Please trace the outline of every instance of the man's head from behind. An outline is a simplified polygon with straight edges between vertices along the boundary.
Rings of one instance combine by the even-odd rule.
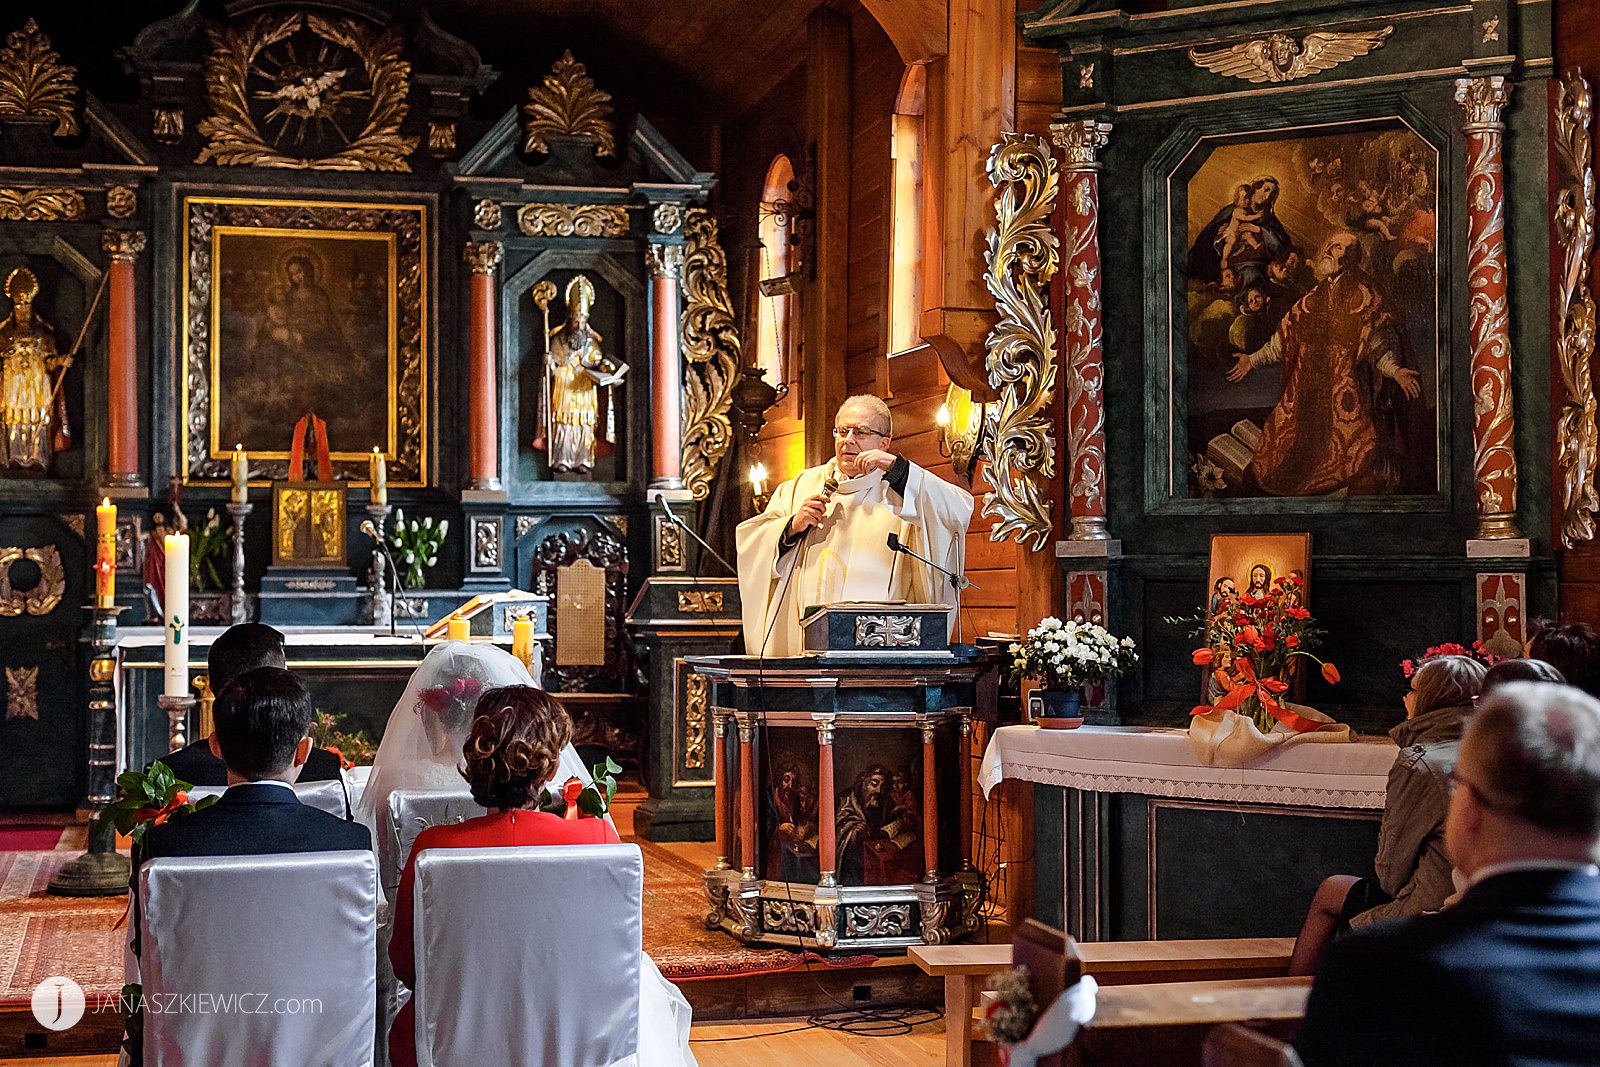
[[[1600,849],[1600,702],[1569,686],[1515,681],[1497,688],[1481,700],[1462,741],[1446,823],[1446,847],[1456,867],[1469,876],[1487,865],[1520,860],[1566,860],[1592,863]]]
[[[860,394],[846,398],[836,413],[834,425],[835,457],[839,468],[846,477],[855,477],[859,472],[857,458],[861,452],[871,450],[887,450],[892,440],[892,420],[889,408],[881,398],[868,394]]]
[[[273,627],[255,623],[233,625],[213,641],[208,654],[208,673],[212,692],[218,694],[233,680],[248,671],[261,667],[286,668],[286,659],[283,635]]]
[[[309,755],[312,742],[307,734],[313,715],[312,695],[290,671],[275,667],[258,667],[234,678],[219,692],[214,710],[215,728],[211,741],[212,751],[226,764],[230,777],[250,781],[273,779],[294,782]]]

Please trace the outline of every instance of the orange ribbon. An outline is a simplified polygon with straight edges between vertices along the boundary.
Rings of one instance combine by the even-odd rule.
[[[1235,662],[1239,680],[1235,683],[1222,670],[1215,673],[1231,690],[1214,705],[1202,705],[1192,708],[1191,715],[1207,714],[1213,711],[1236,711],[1253,695],[1273,718],[1299,733],[1315,732],[1322,724],[1298,714],[1279,704],[1276,697],[1288,690],[1288,684],[1277,678],[1259,678],[1250,660],[1242,658]]]

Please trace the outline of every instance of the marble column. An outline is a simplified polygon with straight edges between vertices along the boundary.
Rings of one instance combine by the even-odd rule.
[[[652,409],[653,415],[651,488],[682,489],[682,384],[680,306],[680,281],[684,255],[683,246],[651,243],[647,256],[652,284]]]
[[[463,252],[471,272],[469,298],[469,484],[472,490],[494,492],[502,489],[498,472],[498,404],[496,370],[497,357],[496,346],[494,274],[503,257],[503,246],[497,241],[468,241]]]
[[[112,486],[134,486],[140,484],[139,475],[136,288],[134,262],[146,244],[146,233],[136,230],[109,230],[102,231],[102,248],[110,258],[108,287],[108,354],[107,387],[108,416],[107,483]]]
[[[1515,454],[1507,259],[1504,213],[1505,186],[1502,162],[1503,123],[1501,113],[1508,100],[1510,87],[1502,76],[1457,79],[1454,99],[1465,108],[1468,168],[1466,190],[1469,229],[1468,284],[1471,355],[1470,375],[1474,414],[1474,467],[1479,539],[1517,539],[1516,515],[1518,474]]]
[[[1063,192],[1065,317],[1066,417],[1070,528],[1068,540],[1093,541],[1108,540],[1107,523],[1104,386],[1100,250],[1098,236],[1100,151],[1108,142],[1111,125],[1093,118],[1051,125],[1052,141],[1062,154],[1061,187]]]

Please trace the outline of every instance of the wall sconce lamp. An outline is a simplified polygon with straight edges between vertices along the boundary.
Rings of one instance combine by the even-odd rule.
[[[751,466],[748,473],[751,486],[754,504],[757,512],[764,511],[770,498],[766,485],[769,475],[766,467],[760,461]]]
[[[985,403],[975,402],[970,391],[952,383],[948,387],[946,397],[936,413],[937,435],[939,455],[950,459],[955,473],[970,484],[978,461],[981,457],[987,423]]]

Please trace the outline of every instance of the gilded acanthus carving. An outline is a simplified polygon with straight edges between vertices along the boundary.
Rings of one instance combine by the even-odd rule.
[[[206,28],[212,46],[205,63],[205,85],[212,114],[197,125],[207,142],[195,162],[280,168],[356,171],[410,171],[407,156],[416,148],[416,139],[399,133],[409,110],[410,64],[401,58],[401,36],[397,27],[379,28],[352,17],[327,17],[309,12],[267,12],[234,25]],[[310,133],[313,145],[331,139],[345,139],[342,147],[325,154],[292,155],[283,146],[305,147]],[[301,44],[304,52],[322,57],[325,69],[310,69],[293,60]],[[253,79],[265,79],[268,89],[253,89]],[[266,109],[258,122],[251,103]],[[358,131],[350,138],[343,131],[351,123]],[[272,142],[262,131],[264,125],[274,132]]]
[[[107,212],[112,218],[125,219],[132,217],[137,209],[137,194],[133,187],[125,185],[114,185],[107,190],[106,197]]]
[[[501,533],[499,518],[491,516],[474,516],[473,521],[472,537],[473,551],[473,567],[478,568],[499,568],[501,559],[500,543]]]
[[[475,203],[473,211],[473,220],[476,227],[485,230],[496,230],[500,228],[503,222],[502,209],[499,203],[489,198],[482,198]]]
[[[146,248],[147,238],[143,231],[134,230],[108,229],[102,231],[102,248],[111,259],[129,261],[135,259]]]
[[[1496,76],[1457,79],[1455,99],[1466,110],[1467,120],[1464,130],[1469,133],[1485,130],[1503,130],[1501,111],[1509,101],[1510,89],[1504,77]]]
[[[673,203],[664,203],[657,206],[652,214],[652,225],[657,232],[670,235],[676,233],[682,228],[684,220],[684,211],[680,205]]]
[[[610,95],[596,88],[584,65],[576,60],[569,49],[555,64],[540,86],[529,89],[529,100],[522,107],[524,122],[523,153],[548,152],[548,138],[555,136],[570,136],[591,139],[596,142],[595,155],[608,158],[616,153],[615,133],[611,117]]]
[[[686,215],[683,278],[685,303],[681,326],[684,367],[684,400],[681,477],[696,501],[708,498],[718,465],[732,445],[730,414],[733,390],[741,361],[741,343],[728,289],[727,261],[719,240],[718,224],[713,214],[702,208],[691,208]]]
[[[517,226],[524,235],[536,237],[625,237],[629,230],[629,221],[626,206],[613,204],[597,205],[550,203],[533,203],[523,205],[517,212]]]
[[[464,258],[472,274],[492,274],[503,259],[503,245],[497,241],[467,241],[464,246]]]
[[[1561,537],[1563,547],[1572,547],[1596,537],[1595,513],[1600,510],[1595,483],[1600,434],[1597,430],[1597,402],[1591,368],[1596,346],[1596,306],[1589,284],[1590,258],[1594,248],[1596,218],[1593,155],[1590,127],[1593,116],[1591,87],[1579,71],[1570,71],[1557,83],[1555,105],[1555,145],[1564,175],[1555,208],[1555,227],[1562,254],[1562,271],[1557,280],[1559,324],[1557,340],[1558,364],[1563,386],[1557,426],[1557,452],[1560,471]]]
[[[1046,289],[1058,266],[1058,241],[1049,224],[1058,189],[1057,165],[1045,141],[1036,135],[1005,133],[988,158],[987,173],[999,192],[996,204],[997,226],[988,235],[985,284],[995,299],[1000,320],[986,338],[988,379],[1000,396],[988,414],[989,477],[994,489],[985,495],[982,514],[995,517],[989,539],[998,541],[1010,536],[1041,549],[1052,534],[1051,506],[1045,495],[1055,474],[1056,445],[1048,408],[1055,390],[1057,337],[1049,315]]]
[[[707,676],[692,670],[686,677],[685,683],[683,764],[685,769],[703,769],[707,764],[707,729],[709,694],[709,681]]]
[[[684,246],[653,243],[648,246],[646,257],[647,265],[651,276],[666,276],[680,277],[684,262]]]
[[[0,49],[0,116],[44,116],[55,120],[54,136],[59,137],[75,136],[80,129],[76,112],[78,89],[75,68],[61,63],[48,38],[30,16],[21,29],[7,35],[4,47]]]
[[[1298,42],[1287,34],[1279,32],[1214,50],[1189,49],[1188,54],[1194,65],[1220,75],[1239,78],[1254,84],[1289,82],[1328,70],[1382,47],[1393,33],[1392,25],[1375,30],[1348,32],[1313,32]]]
[[[53,546],[23,548],[14,546],[0,547],[0,617],[35,616],[49,615],[60,603],[66,591],[65,573],[59,550]],[[33,564],[38,573],[38,580],[25,591],[17,588],[12,582],[12,569],[23,560]]]
[[[911,904],[870,904],[848,905],[844,906],[846,935],[852,938],[897,937],[904,936],[911,927]]]
[[[39,720],[38,691],[39,667],[29,667],[5,668],[6,688],[6,719],[26,719]]]
[[[677,596],[677,607],[680,612],[694,614],[708,614],[720,612],[724,609],[724,593],[719,590],[696,590],[694,591],[680,591]]]
[[[429,154],[435,158],[447,158],[455,153],[457,146],[457,124],[452,121],[430,121],[427,142]]]
[[[158,107],[152,109],[152,136],[159,142],[165,144],[175,144],[183,138],[185,124],[183,109],[176,107]]]
[[[39,187],[35,188],[0,188],[0,220],[15,221],[63,221],[81,218],[85,210],[85,202],[81,192],[70,188]]]

